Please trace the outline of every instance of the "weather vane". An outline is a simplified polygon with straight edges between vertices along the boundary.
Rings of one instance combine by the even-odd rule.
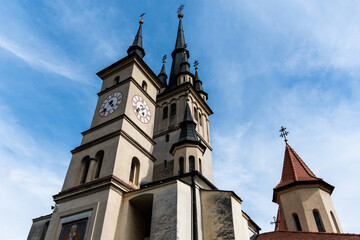
[[[183,4],[181,4],[177,11],[178,14],[180,14],[184,8],[185,5]]]
[[[167,55],[165,54],[162,59],[163,63],[165,63],[166,58],[167,60]]]
[[[278,131],[281,132],[280,137],[284,138],[284,141],[287,142],[287,140],[286,136],[287,136],[289,132],[285,130],[287,129],[286,128],[282,126],[281,125],[281,129]]]
[[[196,59],[194,62],[194,66],[197,70],[197,68],[199,64],[199,63]]]

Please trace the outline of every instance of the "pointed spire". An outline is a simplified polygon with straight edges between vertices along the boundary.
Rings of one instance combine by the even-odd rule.
[[[315,175],[305,163],[299,156],[291,146],[286,142],[286,146],[285,151],[283,167],[281,180],[280,183],[273,189],[278,189],[278,188],[286,186],[290,184],[298,182],[311,181],[322,181],[322,179],[315,176]]]
[[[163,59],[163,64],[160,72],[158,76],[159,80],[166,86],[167,84],[166,79],[167,81],[167,76],[165,68],[165,65],[166,61],[165,61],[167,57],[168,56],[164,55],[162,61]]]
[[[198,71],[198,63],[199,65],[198,61],[195,61],[194,64],[195,70],[194,87],[197,93],[205,95],[207,101],[208,97],[208,95],[203,89],[202,85],[202,81],[200,79]]]
[[[199,141],[198,137],[196,133],[196,124],[193,120],[188,102],[186,105],[185,112],[183,120],[180,124],[180,128],[181,128],[180,134],[179,141]]]
[[[185,40],[183,28],[182,22],[183,14],[181,13],[180,12],[178,16],[179,18],[179,22],[177,36],[175,47],[175,49],[182,49],[185,44]]]
[[[141,16],[141,20],[139,22],[139,28],[132,45],[131,45],[127,51],[128,55],[130,55],[136,53],[139,57],[143,58],[145,56],[145,52],[143,48],[142,39],[142,26],[143,22],[144,22],[142,18],[144,14],[144,12]]]
[[[194,81],[195,89],[197,92],[202,92],[204,91],[202,86],[202,82],[199,77],[198,71],[198,67],[196,65],[195,70],[195,77]]]
[[[190,57],[189,52],[186,48],[186,46],[183,28],[182,21],[183,15],[180,11],[178,15],[179,21],[178,29],[175,47],[174,51],[172,53],[172,63],[169,81],[169,88],[171,89],[176,87],[177,85],[177,77],[182,73],[186,73],[192,75],[190,71],[190,65],[188,62],[188,58]]]

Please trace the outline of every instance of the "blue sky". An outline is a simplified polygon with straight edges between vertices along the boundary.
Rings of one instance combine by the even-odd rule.
[[[90,1],[33,1],[0,1],[0,118],[0,169],[2,197],[0,201],[0,232],[9,239],[26,239],[33,218],[50,213],[53,195],[59,192],[71,157],[70,151],[81,143],[81,133],[90,126],[101,82],[95,73],[125,56],[137,30],[139,15],[144,11],[143,42],[146,53],[144,60],[157,74],[161,67],[161,59],[164,54],[170,55],[174,47],[178,22],[176,10],[181,3],[185,4],[183,23],[191,61],[198,60],[200,77],[209,96],[209,104],[215,113],[210,119],[215,183],[220,188],[234,191],[244,200],[242,207],[266,232],[274,229],[269,223],[276,214],[277,205],[271,202],[273,188],[280,180],[285,145],[277,132],[282,124],[290,131],[289,142],[316,175],[336,187],[332,197],[340,221],[345,232],[359,232],[357,216],[360,212],[359,172],[360,168],[360,90],[359,78],[360,74],[360,4],[356,1],[269,1],[265,0],[217,1]],[[168,58],[166,68],[170,70],[171,62]]]

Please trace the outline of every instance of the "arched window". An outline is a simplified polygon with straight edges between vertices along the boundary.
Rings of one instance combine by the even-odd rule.
[[[202,126],[202,120],[200,112],[199,114],[199,118],[200,126]]]
[[[319,232],[325,232],[324,228],[322,224],[319,212],[317,210],[313,210],[313,214],[317,227]]]
[[[98,178],[99,178],[102,165],[103,161],[104,151],[103,152],[102,150],[98,152],[95,156],[95,157],[97,161],[97,166],[96,170],[95,179]]]
[[[168,108],[166,105],[163,109],[163,119],[166,119],[168,116]]]
[[[142,87],[144,91],[147,91],[147,84],[144,80],[142,83]]]
[[[140,164],[139,160],[135,157],[132,160],[130,173],[129,180],[129,181],[135,184],[136,185],[138,185],[139,176]]]
[[[195,160],[194,156],[190,156],[189,159],[189,169],[190,173],[191,171],[195,171]]]
[[[179,159],[179,174],[183,174],[184,172],[184,159],[185,158],[181,157]]]
[[[194,107],[194,112],[193,113],[196,120],[198,121],[198,117],[196,107]]]
[[[199,159],[199,172],[202,173],[202,162],[200,158]]]
[[[170,106],[171,109],[170,116],[175,116],[176,114],[176,103],[171,104],[171,108]]]
[[[297,230],[298,231],[302,231],[301,225],[299,219],[298,215],[295,213],[294,212],[293,216]]]
[[[81,182],[81,184],[86,182],[86,179],[88,174],[90,163],[90,158],[91,157],[87,156],[82,159],[82,167],[83,165],[82,172],[82,176],[80,184]]]
[[[165,142],[169,142],[169,134],[166,134],[165,138],[167,138],[165,140],[167,141]]]
[[[116,76],[114,79],[114,83],[112,84],[116,85],[119,84],[120,80],[119,76]]]
[[[331,216],[335,226],[337,233],[340,233],[340,230],[334,215],[332,211],[330,211]]]

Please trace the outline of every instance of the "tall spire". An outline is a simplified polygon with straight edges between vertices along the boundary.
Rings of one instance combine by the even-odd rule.
[[[139,28],[132,45],[131,45],[127,51],[128,55],[130,55],[134,53],[136,53],[139,57],[143,58],[145,56],[145,52],[143,48],[142,39],[142,25],[144,21],[143,21],[142,17],[143,17],[145,13],[144,12],[141,16],[141,20],[139,22]]]
[[[183,28],[182,21],[183,15],[180,11],[178,15],[179,21],[178,29],[175,47],[174,51],[172,53],[172,60],[173,58],[171,69],[169,81],[169,87],[174,89],[177,85],[177,78],[180,73],[184,73],[184,72],[188,73],[192,75],[189,70],[190,66],[188,62],[188,58],[190,57],[189,52],[186,48],[186,46]]]
[[[165,65],[166,61],[165,61],[167,57],[168,56],[164,55],[162,61],[163,59],[163,64],[160,72],[158,76],[159,80],[166,86],[167,84],[166,79],[167,81],[167,76],[165,68]]]

